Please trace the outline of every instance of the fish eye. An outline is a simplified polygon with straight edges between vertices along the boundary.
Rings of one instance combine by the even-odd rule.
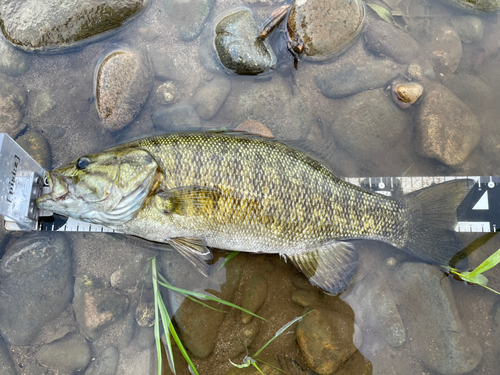
[[[85,157],[81,157],[83,158],[79,158],[76,163],[76,167],[78,170],[82,170],[86,168],[90,163],[90,160],[87,158]]]

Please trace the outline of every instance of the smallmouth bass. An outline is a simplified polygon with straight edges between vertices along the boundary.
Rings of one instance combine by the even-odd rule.
[[[368,239],[383,241],[431,263],[445,265],[462,247],[453,230],[456,223],[456,209],[467,193],[469,180],[456,180],[432,186],[396,199],[363,190],[336,177],[326,167],[307,155],[283,143],[250,135],[227,133],[176,133],[142,139],[79,158],[71,163],[46,173],[51,192],[38,198],[36,202],[39,208],[88,222],[98,224],[153,241],[169,243],[204,273],[208,273],[208,262],[212,256],[210,248],[260,253],[279,253],[292,261],[313,283],[336,295],[346,288],[357,267],[359,254],[351,240]]]

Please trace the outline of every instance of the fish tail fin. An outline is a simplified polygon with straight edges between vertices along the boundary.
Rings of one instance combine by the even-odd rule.
[[[403,250],[419,258],[438,265],[455,266],[458,260],[457,255],[464,247],[462,243],[456,234],[455,229],[457,222],[457,208],[467,194],[474,181],[469,179],[461,179],[446,182],[428,187],[408,194],[402,198],[404,206],[408,208],[408,224],[407,240]]]

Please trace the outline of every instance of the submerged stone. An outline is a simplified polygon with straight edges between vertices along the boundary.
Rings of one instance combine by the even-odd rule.
[[[91,351],[89,345],[83,336],[78,334],[75,334],[49,344],[42,346],[35,355],[38,361],[44,365],[57,371],[58,370],[62,372],[72,372],[85,369],[84,368],[89,364]]]
[[[149,0],[68,0],[63,3],[59,0],[0,0],[0,26],[6,38],[16,46],[29,52],[55,52],[68,47],[76,47],[84,41],[90,41],[94,40],[103,33],[117,28],[123,25],[147,6]]]
[[[500,0],[441,0],[455,7],[463,10],[470,13],[494,13],[500,11]]]
[[[164,0],[163,3],[165,9],[170,18],[175,25],[179,33],[181,39],[187,42],[194,40],[199,36],[206,20],[213,8],[216,0]]]
[[[216,25],[215,32],[216,32],[215,43],[216,51],[222,65],[232,72],[242,75],[254,75],[266,72],[275,67],[277,59],[276,56],[266,40],[259,39],[260,30],[258,25],[251,10],[244,8],[238,8],[233,12],[226,16]]]
[[[115,51],[107,55],[102,62],[97,72],[96,85],[97,111],[104,127],[109,130],[114,131],[121,129],[131,123],[142,109],[149,95],[152,85],[152,69],[148,58],[140,52],[129,50]]]
[[[0,132],[8,133],[11,137],[15,137],[22,129],[24,125],[21,122],[23,116],[25,103],[26,103],[26,91],[17,86],[12,79],[3,75],[0,75]]]
[[[330,59],[339,55],[351,46],[353,41],[359,36],[365,16],[365,11],[363,3],[357,0],[301,0],[293,3],[288,20],[288,28],[292,41],[296,35],[303,41],[305,58],[314,61],[324,61]]]

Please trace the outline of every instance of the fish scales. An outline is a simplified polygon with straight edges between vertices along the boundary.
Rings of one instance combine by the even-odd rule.
[[[167,190],[184,186],[198,186],[219,189],[223,194],[216,198],[216,203],[202,212],[196,210],[177,219],[176,224],[212,239],[213,246],[224,248],[227,242],[241,250],[250,243],[255,244],[260,252],[277,252],[285,247],[292,251],[300,251],[309,244],[334,239],[363,238],[393,238],[393,244],[399,244],[406,228],[397,228],[404,215],[404,209],[399,202],[352,186],[339,179],[324,167],[309,157],[281,143],[249,137],[231,137],[216,133],[194,133],[151,138],[137,143],[136,147],[143,148],[155,156],[164,175],[162,189]],[[144,211],[140,219],[148,223],[152,219],[159,222],[172,219],[160,216],[152,209]]]
[[[277,141],[246,135],[210,132],[206,133],[179,133],[146,138],[82,157],[67,165],[46,173],[51,192],[38,198],[36,202],[39,208],[116,229],[124,233],[139,236],[149,240],[169,243],[206,276],[210,271],[211,247],[229,250],[262,253],[278,253],[285,256],[314,283],[334,295],[346,288],[357,267],[359,255],[351,239],[369,239],[383,241],[422,259],[437,264],[447,264],[463,246],[451,230],[456,223],[456,209],[467,193],[470,185],[468,180],[454,180],[421,190],[396,199],[363,190],[336,177],[325,167],[305,154]]]

